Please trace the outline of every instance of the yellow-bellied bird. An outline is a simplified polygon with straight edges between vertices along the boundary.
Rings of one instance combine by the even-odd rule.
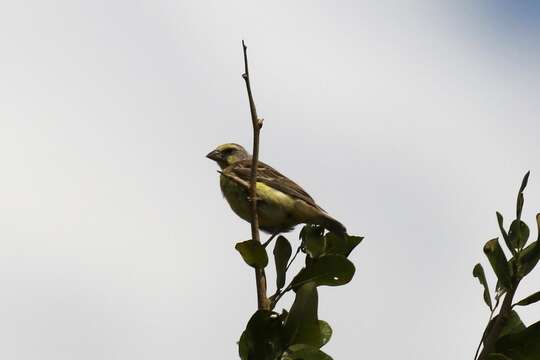
[[[259,161],[257,171],[256,190],[258,217],[260,229],[273,235],[290,231],[297,225],[303,223],[320,225],[328,230],[341,234],[346,234],[346,229],[341,223],[330,216],[319,206],[315,202],[311,196],[297,184],[271,167]],[[252,161],[251,157],[242,146],[232,143],[227,143],[219,146],[207,155],[207,158],[215,161],[221,169],[220,184],[222,192],[234,212],[243,219],[249,222],[251,217],[249,194],[249,183]]]

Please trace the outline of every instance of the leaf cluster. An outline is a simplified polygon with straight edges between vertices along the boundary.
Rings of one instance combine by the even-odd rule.
[[[341,286],[351,281],[355,272],[355,265],[347,258],[353,250],[363,239],[362,237],[336,234],[331,232],[325,232],[324,228],[316,225],[307,225],[300,231],[300,244],[294,256],[289,240],[282,235],[277,238],[274,246],[273,253],[276,275],[276,292],[270,297],[272,310],[259,310],[252,315],[238,342],[240,359],[245,360],[331,360],[330,356],[320,350],[332,337],[332,329],[327,322],[318,318],[318,286]],[[256,241],[249,240],[238,243],[235,247],[249,266],[264,269],[268,264],[268,256],[265,247]],[[305,256],[305,266],[294,276],[286,287],[287,273],[292,262],[301,251]],[[282,296],[289,292],[294,292],[295,298],[291,308],[278,313],[273,310]]]
[[[527,360],[540,359],[540,321],[527,327],[521,320],[518,314],[513,308],[517,306],[526,306],[540,301],[540,290],[513,304],[513,297],[520,283],[535,267],[540,259],[540,214],[537,214],[536,219],[538,230],[537,240],[527,245],[530,235],[530,230],[527,224],[521,220],[522,211],[524,203],[524,191],[527,185],[529,176],[529,171],[524,177],[518,192],[516,204],[516,217],[511,223],[507,231],[504,224],[504,219],[500,212],[496,212],[498,225],[509,255],[508,258],[498,238],[491,239],[484,246],[483,250],[497,278],[497,283],[494,290],[495,296],[492,298],[484,270],[481,264],[476,264],[473,269],[473,276],[478,279],[483,288],[483,297],[484,301],[491,311],[490,319],[483,334],[481,342],[484,348],[477,359],[484,360]],[[494,316],[503,297],[503,301],[498,314]]]

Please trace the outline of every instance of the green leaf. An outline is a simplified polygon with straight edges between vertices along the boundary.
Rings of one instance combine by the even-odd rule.
[[[306,225],[303,229],[302,236],[303,246],[306,253],[312,258],[317,258],[324,254],[326,246],[326,240],[323,234],[325,229],[319,226],[310,225]]]
[[[499,339],[495,345],[495,350],[497,353],[501,353],[509,357],[513,360],[536,360],[540,359],[540,322],[538,322],[521,331],[509,334]]]
[[[321,336],[320,337],[321,341],[318,346],[319,348],[327,344],[330,340],[332,336],[333,332],[332,328],[330,326],[327,322],[323,320],[319,320],[319,328]]]
[[[525,277],[537,264],[540,259],[540,241],[535,241],[527,246],[522,250],[519,258],[518,269],[518,274],[520,278]],[[513,268],[515,261],[515,256],[509,262],[510,267]]]
[[[297,288],[302,285],[309,282],[313,282],[318,286],[324,285],[333,286],[339,286],[348,283],[353,277],[355,270],[354,265],[345,257],[341,255],[326,255],[301,270],[292,281],[290,286],[293,288]]]
[[[347,256],[353,251],[355,247],[361,243],[364,238],[365,237],[346,235],[347,241],[347,253],[344,255]]]
[[[522,331],[525,327],[516,311],[512,311],[509,316],[499,334],[498,339],[500,339],[506,335]],[[484,341],[486,336],[490,333],[495,323],[500,315],[496,315],[493,319],[492,318],[486,327],[483,337],[482,341]]]
[[[515,304],[515,305],[524,306],[532,304],[536,302],[540,301],[540,291],[537,292],[523,299]]]
[[[317,348],[304,344],[296,344],[289,347],[284,355],[280,360],[332,360],[332,358],[328,355]]]
[[[276,241],[273,252],[275,262],[276,270],[276,285],[278,290],[284,287],[286,279],[286,269],[287,265],[292,253],[292,249],[289,241],[283,236],[279,236]]]
[[[326,253],[329,254],[339,255],[346,256],[348,255],[348,250],[349,246],[348,245],[346,236],[339,235],[331,232],[329,232],[325,235],[326,243]]]
[[[321,236],[323,235],[325,230],[324,227],[320,226],[321,225],[306,224],[301,230],[299,234],[299,239],[303,241],[307,238],[305,237],[314,236]]]
[[[243,331],[241,335],[240,339],[238,343],[239,349],[239,355],[242,360],[249,360],[250,344],[251,346],[250,341],[251,342],[249,333],[247,331]]]
[[[530,233],[529,227],[523,221],[515,219],[512,223],[509,230],[508,236],[509,240],[512,245],[512,247],[516,249],[520,249],[524,247],[529,237]]]
[[[518,194],[516,209],[516,217],[519,221],[521,219],[521,215],[524,202],[524,198],[523,193],[524,190],[527,185],[529,176],[530,175],[530,171],[528,171],[525,175],[522,181]]]
[[[519,258],[518,269],[518,274],[520,278],[525,277],[537,264],[540,259],[540,212],[536,216],[537,225],[538,229],[538,240],[530,244],[522,250]],[[510,265],[513,266],[515,261],[513,257],[510,262]]]
[[[251,266],[257,268],[263,268],[267,266],[268,262],[268,257],[265,248],[258,242],[254,240],[249,240],[237,243],[234,248],[239,252],[246,263]]]
[[[281,317],[277,313],[265,310],[258,310],[250,319],[245,330],[242,334],[238,343],[239,347],[239,355],[242,360],[260,359],[263,360],[274,360],[282,353],[285,348],[281,337],[282,325]]]
[[[525,175],[522,181],[522,183],[519,190],[519,193],[522,193],[525,189],[527,185],[529,176],[530,176],[530,171],[528,171]]]
[[[511,311],[507,320],[504,326],[499,335],[499,339],[509,334],[520,332],[526,328],[516,311]]]
[[[322,320],[318,320],[317,322],[311,322],[308,324],[304,324],[299,331],[293,341],[293,343],[297,343],[310,345],[315,347],[320,348],[326,344],[330,339],[332,335],[332,330],[330,326],[327,322]]]
[[[524,203],[524,197],[523,193],[519,193],[517,198],[516,211],[516,218],[519,219],[521,218],[522,210]]]
[[[361,243],[364,238],[363,237],[346,235],[337,234],[330,232],[325,235],[326,243],[326,254],[331,254],[342,255],[346,257],[350,254],[357,245]]]
[[[509,237],[504,227],[503,220],[503,216],[498,212],[496,212],[499,228],[503,237],[504,240],[507,247],[512,253],[515,256],[516,252],[510,241]]]
[[[296,338],[304,331],[304,329],[318,323],[317,309],[318,307],[318,297],[316,285],[314,282],[308,282],[301,286],[296,291],[296,297],[285,322],[283,332],[284,341],[286,345],[294,344],[296,342]]]
[[[506,257],[499,243],[497,238],[487,241],[484,247],[484,252],[488,258],[493,269],[501,285],[507,289],[511,288],[511,284],[510,269]]]
[[[492,304],[491,298],[488,285],[486,280],[484,270],[480,263],[476,264],[473,270],[473,276],[478,279],[480,283],[484,288],[483,296],[484,300],[487,305],[491,310],[493,309]]]

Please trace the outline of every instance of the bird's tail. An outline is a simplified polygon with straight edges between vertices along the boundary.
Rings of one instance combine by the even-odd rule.
[[[330,216],[325,213],[321,213],[318,223],[318,225],[322,226],[326,229],[332,232],[334,232],[340,235],[346,235],[347,231],[344,225]]]

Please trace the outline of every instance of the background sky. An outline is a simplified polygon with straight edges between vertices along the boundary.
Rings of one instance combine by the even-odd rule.
[[[218,144],[234,141],[251,147],[251,124],[242,74],[241,38],[248,44],[254,95],[260,116],[266,118],[261,140],[261,158],[304,186],[318,202],[354,234],[367,236],[351,257],[358,270],[348,286],[320,289],[320,318],[330,321],[335,335],[324,350],[337,359],[471,359],[488,317],[480,286],[471,274],[474,263],[483,262],[492,287],[495,281],[481,248],[485,242],[498,235],[495,210],[502,211],[508,224],[514,213],[515,197],[524,172],[532,170],[523,214],[536,238],[534,216],[540,209],[540,5],[534,1],[343,1],[339,2],[305,1],[26,1],[3,1],[0,6],[0,265],[0,359],[231,359],[237,358],[236,341],[256,306],[253,274],[234,250],[234,242],[250,238],[250,225],[235,217],[219,193],[217,166],[203,156]],[[540,269],[522,283],[518,299],[540,288]],[[526,325],[540,319],[540,304],[519,310]]]

